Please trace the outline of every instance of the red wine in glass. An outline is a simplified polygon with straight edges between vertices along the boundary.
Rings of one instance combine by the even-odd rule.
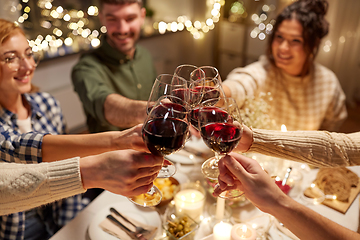
[[[198,118],[199,108],[194,108],[196,109],[192,109],[190,112],[190,122],[193,127],[197,130],[199,131],[198,124]]]
[[[166,102],[156,106],[155,107],[153,111],[153,115],[156,117],[164,117],[170,110],[170,113],[171,117],[183,119],[186,117],[187,117],[187,110],[183,105],[176,103],[168,102]]]
[[[187,103],[189,96],[188,98],[189,94],[189,90],[185,88],[176,88],[171,91],[171,95],[176,97],[182,100],[182,101],[186,101]]]
[[[163,156],[171,154],[177,151],[182,148],[185,141],[188,135],[188,123],[180,119],[174,118],[154,118],[145,123],[142,134],[144,141],[151,153],[158,156]]]
[[[242,133],[240,128],[231,123],[216,123],[213,122],[202,126],[201,130],[201,134],[204,141],[207,146],[219,154],[226,154],[231,152],[237,145],[240,140]]]
[[[227,112],[216,107],[212,107],[210,106],[208,107],[204,107],[202,108],[202,112],[201,125],[203,125],[209,122],[219,121],[224,122],[222,121],[232,122],[232,118]],[[198,129],[199,121],[198,116],[199,112],[199,108],[194,108],[196,109],[191,110],[190,117],[190,121],[194,128]]]

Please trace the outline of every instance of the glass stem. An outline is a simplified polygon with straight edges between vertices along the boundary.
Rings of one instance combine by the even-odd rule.
[[[221,157],[221,155],[219,153],[215,152],[215,158],[212,164],[212,167],[213,169],[218,168],[218,163]]]

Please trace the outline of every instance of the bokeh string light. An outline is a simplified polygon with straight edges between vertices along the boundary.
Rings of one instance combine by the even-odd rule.
[[[53,5],[53,0],[38,0],[36,6],[40,11],[40,25],[48,34],[41,34],[28,41],[34,52],[41,52],[47,57],[51,57],[59,55],[64,55],[70,52],[77,52],[81,50],[85,50],[98,47],[101,44],[100,35],[106,33],[106,29],[103,25],[95,29],[88,26],[92,25],[88,18],[97,17],[99,9],[95,6],[88,6],[87,11],[72,9],[68,10],[62,6],[57,6]],[[163,21],[155,22],[152,27],[161,34],[168,32],[174,32],[186,30],[190,32],[196,40],[204,37],[204,34],[215,28],[215,24],[220,20],[220,13],[221,7],[225,4],[225,0],[208,0],[207,5],[212,7],[208,9],[209,15],[205,21],[196,20],[192,21],[186,16],[179,16],[176,21],[167,23]],[[35,10],[30,5],[28,0],[22,0],[22,4],[19,4],[12,10],[21,12],[21,14],[16,21],[21,24],[25,24],[29,19],[30,12]]]
[[[93,16],[95,19],[99,12],[97,6],[89,6],[86,11],[73,9],[67,9],[62,6],[57,6],[53,5],[53,0],[39,0],[34,4],[30,4],[29,0],[21,0],[23,3],[17,4],[15,0],[7,2],[10,12],[20,12],[17,22],[26,26],[26,23],[31,26],[30,20],[32,11],[40,12],[39,23],[42,29],[47,31],[38,31],[47,34],[40,34],[28,41],[34,52],[42,52],[47,58],[99,47],[101,43],[100,36],[106,32],[106,28],[93,23],[98,20],[91,21]],[[176,20],[172,22],[158,21],[145,28],[144,34],[152,34],[154,30],[161,34],[186,30],[191,33],[194,39],[202,39],[207,33],[215,28],[215,24],[219,22],[221,14],[221,9],[225,4],[225,0],[207,0],[206,4],[207,8],[207,13],[203,20],[192,20],[187,16],[178,16]],[[263,4],[257,13],[249,14],[243,2],[239,0],[232,3],[229,14],[229,22],[235,22],[250,17],[255,26],[250,33],[250,37],[265,40],[267,36],[272,31],[275,20],[270,17],[275,12],[276,8],[274,5]],[[329,52],[331,48],[331,42],[327,41],[323,47],[323,51]],[[338,40],[342,43],[345,42],[345,36]],[[40,9],[31,9],[35,7]]]
[[[185,29],[192,34],[195,39],[200,39],[204,37],[204,34],[215,28],[215,23],[219,22],[220,18],[220,13],[221,7],[225,5],[225,0],[208,0],[208,5],[212,6],[209,12],[209,15],[204,22],[199,20],[192,21],[186,16],[179,16],[176,21],[166,23],[165,21],[155,22],[153,25],[154,29],[158,30],[161,35],[169,31],[173,32],[182,31]]]
[[[258,38],[261,40],[265,40],[267,35],[269,35],[271,32],[275,23],[275,19],[271,19],[270,20],[269,15],[277,9],[274,5],[270,5],[264,4],[261,9],[261,11],[259,14],[255,13],[251,15],[251,19],[254,23],[256,26],[250,33],[251,38]]]

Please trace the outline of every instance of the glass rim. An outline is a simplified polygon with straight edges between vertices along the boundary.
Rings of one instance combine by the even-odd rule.
[[[160,97],[159,98],[155,103],[153,106],[153,107],[159,105],[163,106],[165,108],[169,108],[163,104],[165,103],[161,101],[164,99],[173,98],[175,98],[183,103],[180,104],[172,102],[172,103],[177,104],[183,106],[186,111],[182,111],[174,109],[173,110],[174,112],[183,113],[189,113],[191,109],[191,107],[189,103],[185,101],[181,98],[173,95],[164,95]]]
[[[155,81],[157,81],[164,84],[176,86],[180,86],[184,85],[187,86],[187,82],[183,77],[175,75],[176,74],[170,74],[166,73],[164,74],[160,74],[156,77]],[[168,77],[172,79],[174,79],[174,77],[178,78],[185,83],[183,84],[174,84],[163,81],[161,80],[165,77]]]

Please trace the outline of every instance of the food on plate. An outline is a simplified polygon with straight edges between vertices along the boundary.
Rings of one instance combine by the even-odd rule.
[[[186,216],[182,216],[182,217],[172,220],[173,221],[168,220],[167,225],[167,229],[171,234],[177,238],[181,238],[182,237],[186,234],[190,232],[191,232],[191,223],[188,217]]]
[[[179,182],[175,179],[171,177],[169,178],[157,178],[154,180],[154,184],[161,192],[163,196],[162,201],[165,201],[173,199],[174,196],[177,191],[179,184]]]
[[[325,195],[335,195],[337,200],[347,202],[350,196],[352,186],[353,187],[357,187],[359,181],[359,177],[355,173],[348,169],[344,167],[338,167],[336,168],[322,168],[318,171],[317,176],[314,182],[318,187],[320,189],[324,192]]]
[[[132,197],[131,200],[143,206],[151,206],[156,205],[159,201],[160,203],[161,197],[160,193],[156,192],[155,193],[151,195],[149,194],[141,194],[137,196]]]

